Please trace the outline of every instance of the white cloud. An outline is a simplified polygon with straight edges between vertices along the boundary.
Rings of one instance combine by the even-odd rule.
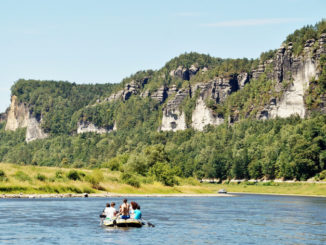
[[[222,21],[213,23],[203,24],[202,25],[202,26],[211,27],[235,27],[254,26],[259,26],[275,24],[281,24],[286,23],[303,21],[303,19],[301,18],[271,18],[267,19],[248,19],[240,20]]]

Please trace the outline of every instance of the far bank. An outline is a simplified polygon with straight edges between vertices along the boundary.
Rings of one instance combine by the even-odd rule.
[[[121,173],[116,171],[110,171],[107,169],[74,169],[68,168],[46,167],[0,163],[0,195],[14,194],[18,198],[25,194],[32,198],[42,194],[51,194],[59,197],[82,196],[87,193],[91,196],[109,196],[132,195],[181,195],[205,195],[222,196],[216,193],[221,189],[225,189],[230,193],[246,193],[269,194],[295,195],[312,196],[326,196],[326,182],[317,183],[299,182],[290,183],[266,182],[253,183],[251,182],[220,184],[212,183],[201,183],[197,180],[193,178],[182,178],[178,179],[179,185],[171,186],[166,186],[161,183],[148,178],[142,178],[140,186],[134,186],[124,183],[121,177]]]

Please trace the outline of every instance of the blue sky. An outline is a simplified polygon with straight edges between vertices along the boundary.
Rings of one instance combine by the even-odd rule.
[[[169,1],[149,1],[69,0],[46,1],[42,0],[0,0],[0,112],[4,111],[10,103],[10,88],[18,78],[48,80],[61,80],[79,83],[118,83],[125,77],[139,70],[160,68],[170,59],[182,53],[194,51],[224,58],[257,58],[261,52],[279,47],[286,37],[296,29],[308,24],[314,24],[326,16],[326,0],[273,0],[267,1],[259,0],[235,0]]]

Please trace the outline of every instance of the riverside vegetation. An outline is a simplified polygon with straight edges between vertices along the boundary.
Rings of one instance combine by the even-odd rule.
[[[74,193],[90,193],[133,194],[216,194],[217,190],[222,188],[226,189],[230,192],[257,193],[276,194],[288,194],[325,196],[326,182],[316,183],[278,183],[274,182],[254,183],[250,182],[236,183],[231,183],[227,182],[222,184],[201,183],[194,178],[177,178],[179,182],[179,186],[170,187],[156,181],[152,178],[144,177],[140,179],[139,185],[133,186],[126,182],[122,174],[118,171],[110,171],[106,169],[80,169],[49,167],[42,167],[29,165],[25,166],[14,164],[1,163],[0,176],[0,192],[4,194],[31,194]]]
[[[260,108],[275,94],[274,83],[268,76],[268,71],[258,78],[245,85],[244,88],[228,96],[223,103],[205,102],[216,114],[231,118],[236,113],[241,120],[233,124],[224,123],[216,127],[207,125],[203,131],[196,131],[189,126],[189,119],[194,108],[196,95],[185,99],[181,106],[185,112],[188,128],[183,131],[158,131],[162,117],[162,111],[167,102],[161,104],[149,97],[131,96],[126,100],[112,101],[108,103],[98,103],[123,88],[132,81],[147,81],[142,91],[153,91],[164,85],[174,85],[179,88],[190,86],[199,81],[207,81],[217,76],[228,76],[250,71],[275,55],[276,50],[262,53],[260,59],[222,59],[196,53],[184,54],[169,61],[163,68],[157,71],[141,71],[125,79],[119,84],[89,85],[80,85],[66,82],[19,80],[12,86],[12,95],[17,96],[18,102],[28,105],[31,115],[41,122],[41,127],[51,137],[26,143],[25,138],[26,129],[22,128],[15,131],[5,131],[5,122],[0,123],[0,161],[21,164],[16,168],[26,168],[30,171],[22,171],[26,176],[13,172],[14,165],[0,164],[3,174],[0,190],[5,191],[6,186],[18,187],[7,191],[30,192],[81,192],[104,191],[112,191],[115,185],[115,192],[169,192],[188,191],[181,186],[188,180],[205,178],[232,179],[273,179],[277,178],[303,180],[314,178],[319,181],[325,178],[326,164],[326,117],[318,108],[323,107],[323,99],[326,95],[326,59],[323,55],[320,59],[320,76],[311,80],[305,95],[305,106],[312,112],[309,118],[303,119],[297,116],[264,120],[255,120],[255,108]],[[300,55],[307,40],[313,38],[318,39],[326,30],[326,21],[324,20],[313,26],[307,26],[289,35],[284,44],[292,43],[296,55]],[[51,168],[51,175],[44,173],[37,166],[49,166],[63,168],[95,168],[102,169],[103,180],[92,183],[92,178],[101,171],[93,170],[77,170],[77,179],[71,179],[65,169],[62,179],[56,177],[55,168]],[[208,72],[199,72],[189,80],[169,76],[171,71],[181,65],[188,68],[194,63],[199,68],[207,68]],[[77,124],[81,121],[91,122],[100,127],[111,129],[118,124],[118,130],[103,134],[88,133],[76,134]],[[197,187],[203,188],[203,193],[212,191],[211,185],[200,185],[196,183],[190,192],[200,192]],[[242,186],[248,190],[254,186],[242,184],[234,187],[230,184],[227,190],[232,191]],[[41,171],[39,177],[34,174],[39,170]],[[21,167],[28,164],[35,165],[31,167]]]

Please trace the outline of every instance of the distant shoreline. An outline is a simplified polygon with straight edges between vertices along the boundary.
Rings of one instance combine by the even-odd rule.
[[[260,195],[281,196],[285,196],[308,197],[317,197],[326,198],[326,195],[314,195],[292,194],[268,193],[260,193],[238,192],[230,192],[226,194],[180,194],[181,193],[175,194],[134,194],[112,193],[97,193],[87,194],[89,193],[79,194],[70,193],[64,194],[0,194],[0,199],[40,199],[51,198],[55,199],[66,198],[96,198],[94,197],[103,198],[129,197],[234,197],[240,195]]]
[[[263,195],[280,196],[289,196],[306,197],[321,197],[326,198],[326,195],[312,195],[296,194],[290,194],[274,193],[258,193],[242,192],[229,192],[228,194],[232,195],[236,195],[235,196],[240,194],[243,195],[243,194],[248,195]]]
[[[67,194],[0,194],[0,199],[32,199],[53,198],[80,198],[105,197],[109,198],[116,197],[232,197],[236,195],[230,194],[176,194],[132,194],[110,193],[102,193],[90,194],[86,193],[82,194],[75,194],[69,193]]]

